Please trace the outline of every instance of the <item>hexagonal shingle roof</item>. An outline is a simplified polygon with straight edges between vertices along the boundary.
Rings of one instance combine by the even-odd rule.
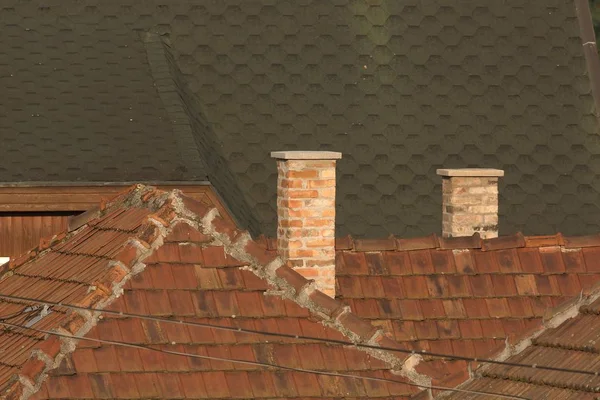
[[[475,3],[455,0],[386,2],[326,1],[279,2],[230,0],[221,2],[180,0],[147,4],[128,0],[113,4],[70,0],[46,6],[21,2],[1,10],[3,29],[0,48],[4,60],[0,88],[11,100],[0,105],[5,116],[0,124],[4,153],[0,166],[0,181],[57,180],[210,180],[242,223],[254,233],[275,234],[275,166],[268,153],[275,150],[332,150],[344,152],[338,171],[338,235],[378,237],[393,233],[407,238],[440,230],[440,182],[434,171],[441,167],[492,167],[506,170],[500,189],[501,232],[586,234],[597,231],[600,224],[596,175],[600,159],[594,106],[574,5],[556,0],[537,5],[525,0],[507,3],[490,0]],[[60,59],[66,67],[53,70]]]

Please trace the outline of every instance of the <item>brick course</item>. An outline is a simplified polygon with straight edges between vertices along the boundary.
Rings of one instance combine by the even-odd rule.
[[[330,296],[335,298],[335,199],[336,185],[335,176],[336,160],[342,156],[338,153],[324,152],[283,152],[272,154],[277,159],[278,177],[277,196],[278,224],[277,237],[278,247],[281,257],[298,272],[308,279],[314,279],[319,289]]]

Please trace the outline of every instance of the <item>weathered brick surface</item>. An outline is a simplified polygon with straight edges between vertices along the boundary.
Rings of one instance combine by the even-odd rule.
[[[278,212],[278,248],[283,259],[305,277],[316,281],[319,289],[331,296],[335,296],[335,229],[335,160],[283,160],[277,160],[278,176],[277,200]]]
[[[470,236],[478,232],[482,238],[492,238],[498,236],[498,178],[494,177],[443,177],[442,189],[443,195],[443,205],[442,232],[444,237]]]

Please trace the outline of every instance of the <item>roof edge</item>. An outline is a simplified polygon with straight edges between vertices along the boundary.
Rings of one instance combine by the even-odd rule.
[[[583,51],[586,61],[587,67],[595,108],[595,115],[600,120],[600,57],[598,52],[590,5],[588,0],[574,0],[575,7],[580,29],[580,36],[582,41]]]
[[[447,238],[434,234],[427,236],[405,239],[391,235],[387,238],[371,239],[354,238],[350,236],[336,238],[335,247],[337,251],[371,252],[376,251],[402,251],[425,250],[462,250],[477,249],[483,251],[503,250],[507,249],[526,248],[560,247],[567,249],[573,249],[591,247],[600,247],[600,234],[579,236],[564,236],[561,232],[553,235],[525,236],[520,232],[510,235],[506,235],[488,239],[482,239],[478,233],[470,236]],[[277,251],[277,242],[275,238],[268,238],[262,235],[258,240],[262,241],[272,251]]]
[[[158,186],[211,186],[211,182],[207,180],[195,181],[143,181],[78,181],[74,182],[70,181],[35,181],[13,182],[0,182],[0,188],[5,187],[66,187],[72,187],[91,186],[95,187],[118,186],[123,186],[123,187],[135,185],[139,183],[147,185]]]

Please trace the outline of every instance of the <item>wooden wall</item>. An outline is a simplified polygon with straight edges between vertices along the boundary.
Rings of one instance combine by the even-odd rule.
[[[99,205],[102,199],[110,199],[128,188],[122,185],[103,185],[105,186],[15,187],[0,187],[0,257],[16,257],[37,246],[41,238],[48,238],[57,233],[67,230],[69,217],[80,213]],[[180,189],[187,195],[206,204],[216,207],[224,218],[231,219],[230,213],[226,210],[213,188],[207,185],[156,185],[163,190]]]
[[[42,213],[0,213],[0,257],[15,257],[26,252],[39,244],[40,238],[45,237],[50,237],[56,233],[66,230],[68,217],[73,213],[47,212]]]

